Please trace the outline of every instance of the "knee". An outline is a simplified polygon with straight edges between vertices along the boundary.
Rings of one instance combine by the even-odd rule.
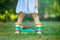
[[[24,17],[26,15],[24,13],[20,13],[20,17]]]
[[[36,13],[32,13],[32,17],[36,17],[38,15]]]

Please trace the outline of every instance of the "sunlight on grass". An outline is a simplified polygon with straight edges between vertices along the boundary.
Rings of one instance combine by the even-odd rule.
[[[18,34],[17,36],[14,32],[15,30],[14,22],[12,23],[11,21],[10,23],[6,23],[0,24],[0,40],[59,40],[60,38],[60,22],[42,22],[42,35],[38,37],[38,36],[34,34],[32,35],[29,34],[27,35]],[[34,22],[32,22],[26,21],[28,22],[23,22],[22,25],[33,25],[34,26],[35,25]]]

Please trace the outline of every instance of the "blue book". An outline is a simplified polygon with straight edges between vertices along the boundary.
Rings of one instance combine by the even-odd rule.
[[[36,31],[32,29],[30,30],[21,30],[21,32],[32,32]]]

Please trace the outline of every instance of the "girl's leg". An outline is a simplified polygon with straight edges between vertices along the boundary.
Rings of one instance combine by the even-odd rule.
[[[17,22],[15,24],[16,29],[15,33],[19,34],[19,30],[21,30],[20,27],[21,29],[21,24],[25,14],[22,12],[20,12]]]
[[[35,22],[36,26],[36,30],[39,35],[41,32],[41,21],[40,23],[39,18],[37,14],[36,13],[32,13],[32,16]]]

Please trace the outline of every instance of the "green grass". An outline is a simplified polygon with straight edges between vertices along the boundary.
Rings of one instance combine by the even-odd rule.
[[[33,35],[29,34],[25,35],[19,34],[17,35],[14,33],[15,29],[14,22],[9,22],[11,23],[4,23],[0,24],[0,40],[60,40],[60,22],[42,22],[42,35],[40,36],[38,36],[34,34]],[[28,22],[24,22],[21,24],[26,25],[35,25],[34,22],[32,22],[26,21]]]

